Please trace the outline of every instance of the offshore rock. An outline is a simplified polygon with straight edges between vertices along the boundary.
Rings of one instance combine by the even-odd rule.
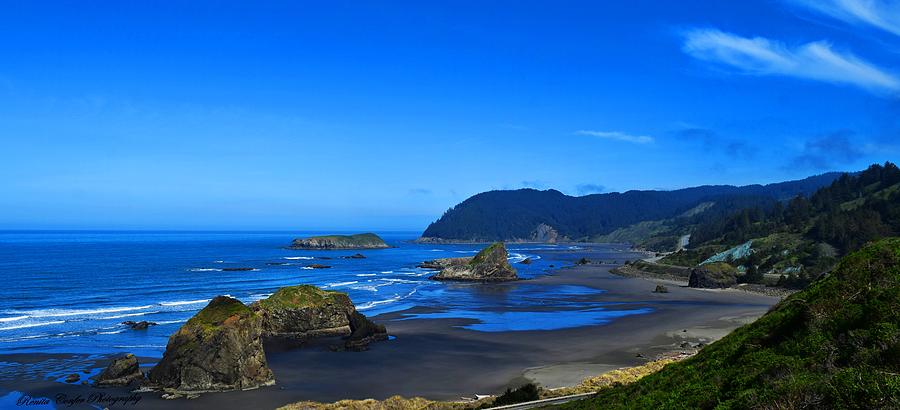
[[[436,280],[475,281],[488,282],[518,280],[517,271],[509,264],[507,250],[502,242],[497,242],[480,251],[473,258],[453,258],[431,261],[432,266],[439,266],[440,272],[430,278]]]
[[[303,341],[315,338],[340,336],[345,338],[345,347],[361,351],[372,341],[388,339],[384,326],[376,325],[356,310],[347,294],[340,292],[323,290],[311,285],[300,285],[281,288],[269,297],[254,303],[250,306],[262,320],[263,336],[298,340]]]
[[[163,358],[149,373],[150,386],[162,389],[168,393],[182,394],[214,391],[245,390],[274,384],[274,375],[268,367],[261,340],[262,320],[252,310],[237,300],[226,296],[217,296],[206,306],[170,337]]]
[[[389,247],[379,236],[373,233],[362,233],[364,234],[346,235],[337,235],[317,236],[306,238],[295,239],[290,246],[291,249],[312,250],[354,249],[380,249]]]

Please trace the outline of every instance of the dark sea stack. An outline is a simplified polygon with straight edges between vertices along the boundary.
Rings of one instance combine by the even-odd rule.
[[[347,294],[340,292],[323,290],[311,285],[300,285],[281,288],[269,297],[254,303],[250,306],[262,320],[263,336],[303,341],[315,338],[340,336],[346,338],[346,347],[356,350],[362,350],[373,341],[387,339],[387,334],[384,326],[376,325],[356,310]]]
[[[125,354],[127,355],[114,359],[97,377],[94,385],[99,387],[116,386],[126,386],[136,382],[140,382],[144,379],[144,375],[140,370],[137,358],[132,354]]]
[[[274,375],[268,367],[261,340],[262,320],[252,310],[237,300],[226,296],[217,296],[206,306],[170,337],[163,358],[149,373],[150,385],[172,393],[196,393],[214,391],[245,390],[274,384]]]
[[[303,250],[341,250],[364,249],[381,249],[389,247],[379,236],[373,233],[362,233],[364,234],[346,235],[337,235],[317,236],[306,238],[295,239],[289,248]]]
[[[531,258],[526,258],[518,263],[522,264],[529,265],[533,262],[532,261]]]
[[[715,262],[702,265],[692,269],[689,279],[689,286],[695,288],[727,288],[737,284],[737,270],[729,264],[722,262]]]
[[[359,253],[355,253],[357,254],[347,256],[343,256],[342,258],[347,259],[366,259],[366,256],[363,255]]]
[[[351,350],[364,350],[368,349],[368,345],[373,342],[387,340],[388,336],[386,329],[383,325],[376,324],[370,320],[364,315],[354,310],[349,317],[350,321],[351,334],[346,338],[345,347]]]
[[[306,266],[313,269],[328,269],[332,267],[328,265],[318,264],[313,264]]]
[[[80,376],[79,374],[73,373],[74,374],[70,374],[63,380],[67,383],[76,383],[80,380]]]
[[[147,327],[158,325],[154,322],[144,321],[134,322],[136,321],[127,321],[120,323],[127,326],[129,326],[133,330],[145,330],[149,328]]]
[[[221,269],[223,271],[229,272],[234,271],[252,271],[255,269],[251,267],[226,267]]]
[[[480,251],[472,258],[454,258],[431,261],[437,262],[437,266],[441,266],[439,273],[431,278],[435,280],[445,280],[491,282],[517,280],[518,278],[516,270],[509,264],[507,250],[502,242],[497,242]]]

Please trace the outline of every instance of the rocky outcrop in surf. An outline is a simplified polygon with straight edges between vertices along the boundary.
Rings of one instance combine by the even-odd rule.
[[[262,319],[240,301],[226,296],[218,296],[170,337],[163,358],[149,373],[150,385],[172,393],[195,393],[213,391],[244,390],[274,384],[274,376],[267,364],[261,339],[262,331]]]
[[[380,249],[389,247],[379,236],[373,233],[362,233],[364,234],[346,235],[337,235],[317,236],[306,238],[299,238],[294,240],[290,246],[289,249],[312,250],[334,250],[341,249],[345,250],[352,249]]]
[[[144,379],[144,375],[140,370],[138,360],[134,355],[129,353],[124,356],[115,359],[96,377],[94,385],[99,387],[116,386],[126,386],[136,382],[140,382]]]
[[[473,258],[448,258],[425,262],[421,266],[432,266],[441,271],[430,278],[436,280],[471,281],[486,282],[518,280],[517,271],[508,263],[508,253],[503,242],[497,242],[480,251]]]
[[[269,297],[252,304],[251,308],[262,320],[262,330],[264,337],[276,337],[304,341],[315,338],[340,336],[345,338],[344,348],[358,350],[365,349],[369,342],[387,339],[386,329],[382,326],[375,324],[356,310],[347,294],[340,292],[323,290],[311,285],[300,285],[281,288]]]

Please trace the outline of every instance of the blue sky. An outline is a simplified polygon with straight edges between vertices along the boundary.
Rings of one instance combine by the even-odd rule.
[[[671,189],[703,184],[750,184],[799,178],[831,170],[858,170],[871,163],[897,159],[900,122],[900,2],[874,0],[773,0],[732,2],[710,1],[551,2],[547,1],[366,2],[7,2],[0,22],[0,229],[421,229],[449,207],[478,192],[493,189],[554,188],[573,195],[634,189]]]

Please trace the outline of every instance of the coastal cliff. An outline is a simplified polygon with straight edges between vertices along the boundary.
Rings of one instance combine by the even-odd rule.
[[[472,258],[449,258],[426,262],[419,266],[436,268],[441,271],[430,278],[436,280],[471,281],[509,281],[518,279],[517,272],[508,262],[508,253],[503,242],[497,242],[482,250]]]
[[[364,249],[381,249],[390,247],[379,236],[373,233],[362,233],[364,234],[346,235],[336,235],[318,236],[294,239],[289,248],[303,250],[341,250]]]

